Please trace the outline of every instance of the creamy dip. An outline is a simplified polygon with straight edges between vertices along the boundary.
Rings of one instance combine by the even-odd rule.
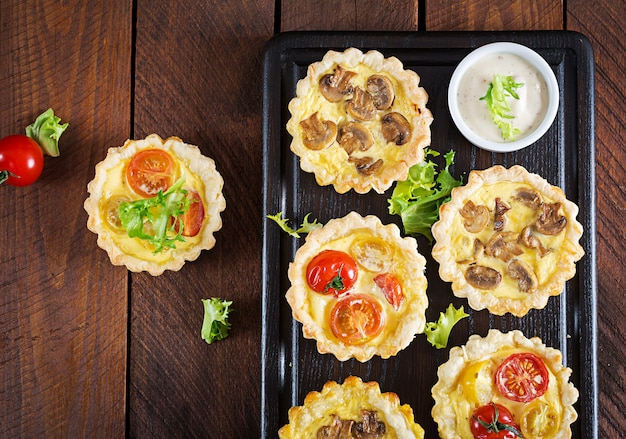
[[[512,76],[515,82],[525,84],[515,90],[520,99],[507,96],[506,100],[511,110],[508,114],[514,117],[508,121],[522,132],[511,140],[518,140],[533,132],[540,124],[546,113],[548,105],[548,95],[545,81],[537,69],[524,59],[516,55],[503,53],[484,56],[468,69],[459,83],[459,89],[457,94],[459,111],[467,126],[479,136],[494,142],[505,142],[502,133],[493,120],[487,104],[485,100],[480,100],[486,93],[495,74],[506,76]]]

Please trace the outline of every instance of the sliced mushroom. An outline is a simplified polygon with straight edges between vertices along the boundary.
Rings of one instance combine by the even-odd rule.
[[[467,264],[476,262],[482,257],[484,253],[485,247],[481,240],[477,238],[475,238],[473,248],[473,252],[471,257],[465,260],[459,261],[457,261],[457,263],[462,264]]]
[[[337,125],[332,121],[323,121],[319,119],[317,111],[309,117],[301,121],[300,125],[302,129],[303,144],[309,149],[314,150],[320,150],[325,148],[331,144],[335,140],[337,133]]]
[[[349,80],[357,73],[346,70],[340,66],[337,66],[333,74],[326,74],[321,77],[319,83],[321,93],[329,102],[338,102],[347,94],[352,93],[353,87]]]
[[[496,288],[500,283],[502,279],[502,275],[496,270],[490,267],[479,265],[472,265],[465,271],[465,277],[468,283],[476,288],[487,290]]]
[[[373,102],[372,96],[360,87],[357,86],[354,90],[353,98],[346,102],[346,109],[349,114],[356,119],[362,121],[373,120],[376,114],[376,109]]]
[[[518,287],[521,292],[529,293],[530,294],[535,292],[538,287],[538,279],[531,266],[527,263],[519,259],[515,259],[508,264],[507,269],[507,274],[512,278],[518,280]]]
[[[373,137],[369,130],[363,125],[357,122],[348,122],[340,126],[338,131],[337,140],[339,143],[347,153],[349,155],[358,150],[365,151],[369,149],[373,144]]]
[[[348,161],[355,164],[357,170],[360,174],[368,176],[372,175],[378,171],[382,167],[383,163],[383,159],[378,159],[375,161],[370,157],[349,157]]]
[[[520,240],[524,246],[530,249],[537,249],[541,258],[551,251],[545,248],[542,243],[533,233],[533,226],[527,226],[522,229],[520,236]]]
[[[485,253],[490,256],[501,259],[506,262],[523,253],[523,250],[517,246],[518,235],[514,232],[498,232],[492,236],[486,245],[485,249]]]
[[[332,424],[323,426],[318,429],[317,434],[317,439],[353,439],[352,432],[353,424],[356,422],[352,420],[343,420],[338,416],[336,414],[332,414]]]
[[[520,188],[514,193],[513,198],[514,200],[518,201],[527,207],[533,210],[538,210],[542,203],[541,195],[536,191],[532,189],[528,188]]]
[[[354,438],[359,439],[382,439],[386,432],[386,426],[384,422],[377,420],[377,411],[361,410],[362,422],[355,423],[352,427],[352,433]]]
[[[391,107],[395,96],[393,85],[390,79],[383,75],[371,75],[366,82],[366,88],[368,92],[372,97],[374,106],[379,110],[386,110]]]
[[[554,203],[550,204],[544,203],[541,207],[541,212],[535,224],[536,227],[539,232],[545,235],[557,235],[563,231],[567,224],[567,218],[559,213],[561,207],[561,203]]]
[[[391,112],[384,115],[381,120],[382,128],[381,128],[383,136],[387,142],[393,142],[397,145],[403,145],[409,141],[411,134],[411,127],[408,121],[402,114],[395,112]]]
[[[483,230],[489,222],[490,218],[490,211],[485,205],[476,205],[469,199],[459,211],[459,214],[464,218],[464,226],[467,231],[471,233],[477,233]]]
[[[511,208],[503,202],[498,196],[495,200],[494,228],[494,230],[499,231],[503,230],[506,225],[507,221],[505,214]]]

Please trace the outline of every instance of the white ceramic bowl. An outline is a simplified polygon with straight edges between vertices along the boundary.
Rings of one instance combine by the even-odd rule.
[[[458,129],[469,142],[483,149],[495,152],[509,152],[518,150],[533,144],[545,134],[552,124],[557,114],[559,103],[559,87],[555,76],[549,64],[535,51],[523,45],[507,42],[497,42],[488,44],[475,49],[460,62],[452,75],[448,90],[448,104],[451,116]],[[461,80],[469,68],[486,56],[500,54],[514,54],[525,60],[536,68],[545,81],[548,96],[547,107],[544,117],[535,129],[516,140],[500,142],[486,139],[475,133],[467,124],[459,111],[458,102],[458,91],[463,85]]]

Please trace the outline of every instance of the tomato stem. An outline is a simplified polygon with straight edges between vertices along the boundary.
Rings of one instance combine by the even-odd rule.
[[[0,171],[0,184],[4,183],[9,177],[20,178],[19,176],[14,174],[7,170],[2,170],[4,171]]]

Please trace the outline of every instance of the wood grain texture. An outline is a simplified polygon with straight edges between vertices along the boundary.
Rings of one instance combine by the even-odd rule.
[[[598,262],[598,353],[599,397],[598,405],[601,419],[599,437],[620,437],[626,429],[626,421],[623,415],[626,410],[626,346],[624,342],[623,330],[626,319],[625,297],[626,287],[626,260],[624,256],[623,240],[626,235],[626,189],[624,185],[626,156],[624,141],[626,121],[626,82],[626,45],[624,41],[626,26],[623,18],[624,4],[607,0],[590,3],[583,0],[572,0],[568,3],[567,28],[578,31],[587,36],[593,45],[596,63],[596,122],[597,236]]]
[[[260,253],[262,152],[261,141],[261,64],[263,48],[273,31],[274,3],[267,1],[247,3],[245,8],[230,2],[166,2],[138,1],[137,12],[135,138],[155,132],[163,136],[175,135],[190,143],[198,145],[204,154],[214,159],[225,181],[226,210],[222,214],[223,228],[216,233],[217,245],[175,273],[169,271],[157,278],[142,274],[132,276],[129,379],[129,433],[131,437],[259,437],[260,401]],[[214,296],[233,301],[232,331],[227,339],[208,345],[200,338],[203,313],[201,299]]]
[[[121,141],[128,135],[130,102],[131,3],[116,2],[96,14],[92,11],[99,3],[41,1],[25,6],[23,2],[3,0],[0,12],[0,136],[20,132],[49,106],[70,125],[61,140],[61,157],[46,159],[43,174],[34,185],[23,188],[0,185],[0,434],[4,437],[124,437],[127,292],[126,271],[111,266],[105,253],[96,247],[96,237],[86,229],[87,216],[82,206],[95,163],[104,157],[107,146]]]
[[[427,31],[444,30],[450,31],[483,30],[563,30],[563,2],[559,0],[494,0],[490,1],[478,0],[459,1],[455,0],[426,1],[425,23]]]
[[[418,30],[418,0],[359,0],[345,1],[323,0],[289,0],[281,2],[280,31],[307,30],[336,30],[387,31],[405,31]]]

